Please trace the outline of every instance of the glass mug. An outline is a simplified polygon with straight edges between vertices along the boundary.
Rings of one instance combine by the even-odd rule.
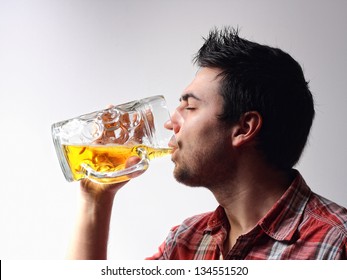
[[[164,127],[165,122],[171,119],[163,96],[158,95],[126,103],[53,124],[51,128],[53,140],[61,168],[67,181],[77,181],[86,177],[93,181],[100,183],[112,183],[126,181],[136,172],[146,170],[151,159],[171,154],[172,149],[167,145],[173,137],[173,132]],[[125,166],[126,160],[132,156],[140,157],[140,162],[130,167]]]

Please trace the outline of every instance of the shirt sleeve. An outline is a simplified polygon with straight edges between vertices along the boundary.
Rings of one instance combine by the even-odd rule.
[[[172,244],[176,243],[174,242],[173,242],[176,235],[177,230],[179,226],[174,226],[170,231],[166,239],[159,247],[157,252],[151,256],[144,259],[147,260],[166,260],[170,259],[170,253],[172,250]]]

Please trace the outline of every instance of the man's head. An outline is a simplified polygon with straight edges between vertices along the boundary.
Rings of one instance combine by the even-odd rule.
[[[314,116],[314,107],[312,95],[305,80],[302,69],[298,63],[288,54],[279,49],[259,44],[240,38],[237,31],[231,28],[225,28],[221,30],[214,29],[205,40],[204,44],[195,56],[195,61],[199,67],[203,67],[220,69],[220,93],[223,98],[223,112],[218,116],[222,121],[234,125],[246,112],[255,111],[259,113],[262,119],[262,126],[256,138],[258,148],[270,164],[279,169],[286,170],[294,166],[300,157],[307,140]]]

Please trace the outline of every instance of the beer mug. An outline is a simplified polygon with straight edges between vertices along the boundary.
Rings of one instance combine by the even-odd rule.
[[[172,131],[166,129],[164,125],[170,118],[164,97],[158,95],[112,107],[53,124],[51,128],[53,140],[61,168],[67,181],[77,181],[86,177],[93,181],[100,183],[112,183],[126,181],[136,172],[146,170],[151,159],[170,154],[172,149],[167,145],[173,136]],[[137,164],[127,167],[125,163],[130,156],[138,156],[140,160]]]

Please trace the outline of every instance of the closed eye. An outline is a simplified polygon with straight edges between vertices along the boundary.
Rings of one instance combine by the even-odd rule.
[[[186,109],[184,110],[195,110],[197,108],[188,106],[184,108]]]

